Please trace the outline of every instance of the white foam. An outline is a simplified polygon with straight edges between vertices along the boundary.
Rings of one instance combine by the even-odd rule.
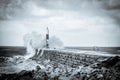
[[[31,57],[35,55],[35,50],[37,49],[41,49],[45,48],[46,42],[45,37],[42,35],[38,33],[34,32],[33,32],[29,34],[26,34],[24,37],[24,43],[27,48],[27,53],[24,57],[26,58],[24,59],[29,59]],[[49,47],[52,48],[62,48],[63,46],[63,45],[62,41],[58,38],[54,36],[53,36],[49,38]],[[42,51],[42,53],[41,56],[43,53]]]

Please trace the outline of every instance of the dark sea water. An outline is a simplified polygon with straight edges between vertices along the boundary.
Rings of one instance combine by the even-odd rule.
[[[16,46],[0,46],[0,56],[8,56],[6,57],[17,55],[22,55],[26,54],[26,47]],[[71,50],[78,50],[91,51],[99,51],[108,52],[112,54],[120,54],[120,47],[65,47],[65,49],[69,50],[73,49]]]
[[[120,47],[66,47],[66,49],[81,50],[88,51],[97,51],[108,52],[112,54],[120,54]]]
[[[8,57],[16,55],[22,55],[26,54],[26,48],[25,47],[17,46],[0,46],[0,56],[7,56]]]

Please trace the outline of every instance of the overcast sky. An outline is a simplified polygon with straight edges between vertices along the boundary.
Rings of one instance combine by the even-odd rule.
[[[0,0],[0,46],[23,46],[23,36],[28,33],[35,32],[42,33],[40,34],[45,34],[46,32],[46,27],[49,27],[50,31],[50,36],[54,35],[60,38],[63,42],[65,46],[120,46],[120,1],[118,0]]]

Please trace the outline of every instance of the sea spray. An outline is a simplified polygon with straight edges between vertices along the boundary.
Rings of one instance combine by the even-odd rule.
[[[36,49],[44,49],[46,44],[45,35],[42,35],[36,32],[31,32],[33,33],[26,34],[23,39],[24,39],[24,45],[26,46],[27,50],[27,54],[25,56],[26,60],[27,59],[34,56],[36,53]],[[53,37],[50,37],[49,41],[49,45],[50,49],[57,49],[55,48],[59,49],[63,48],[63,43],[60,39],[55,36],[51,36]]]
[[[50,48],[56,48],[60,49],[63,48],[63,43],[60,39],[55,36],[51,36],[53,37],[50,37],[49,44]]]

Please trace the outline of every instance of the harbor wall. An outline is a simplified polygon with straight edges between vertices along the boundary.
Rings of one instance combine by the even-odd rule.
[[[103,56],[93,55],[88,55],[83,53],[82,55],[82,53],[80,54],[75,53],[71,52],[68,52],[56,50],[44,50],[41,56],[41,51],[32,58],[38,61],[42,59],[44,60],[48,60],[52,61],[57,64],[60,64],[58,63],[66,65],[73,67],[76,67],[80,65],[84,65],[83,64],[87,66],[88,65],[98,62],[100,62],[105,59],[107,58],[107,56]]]

